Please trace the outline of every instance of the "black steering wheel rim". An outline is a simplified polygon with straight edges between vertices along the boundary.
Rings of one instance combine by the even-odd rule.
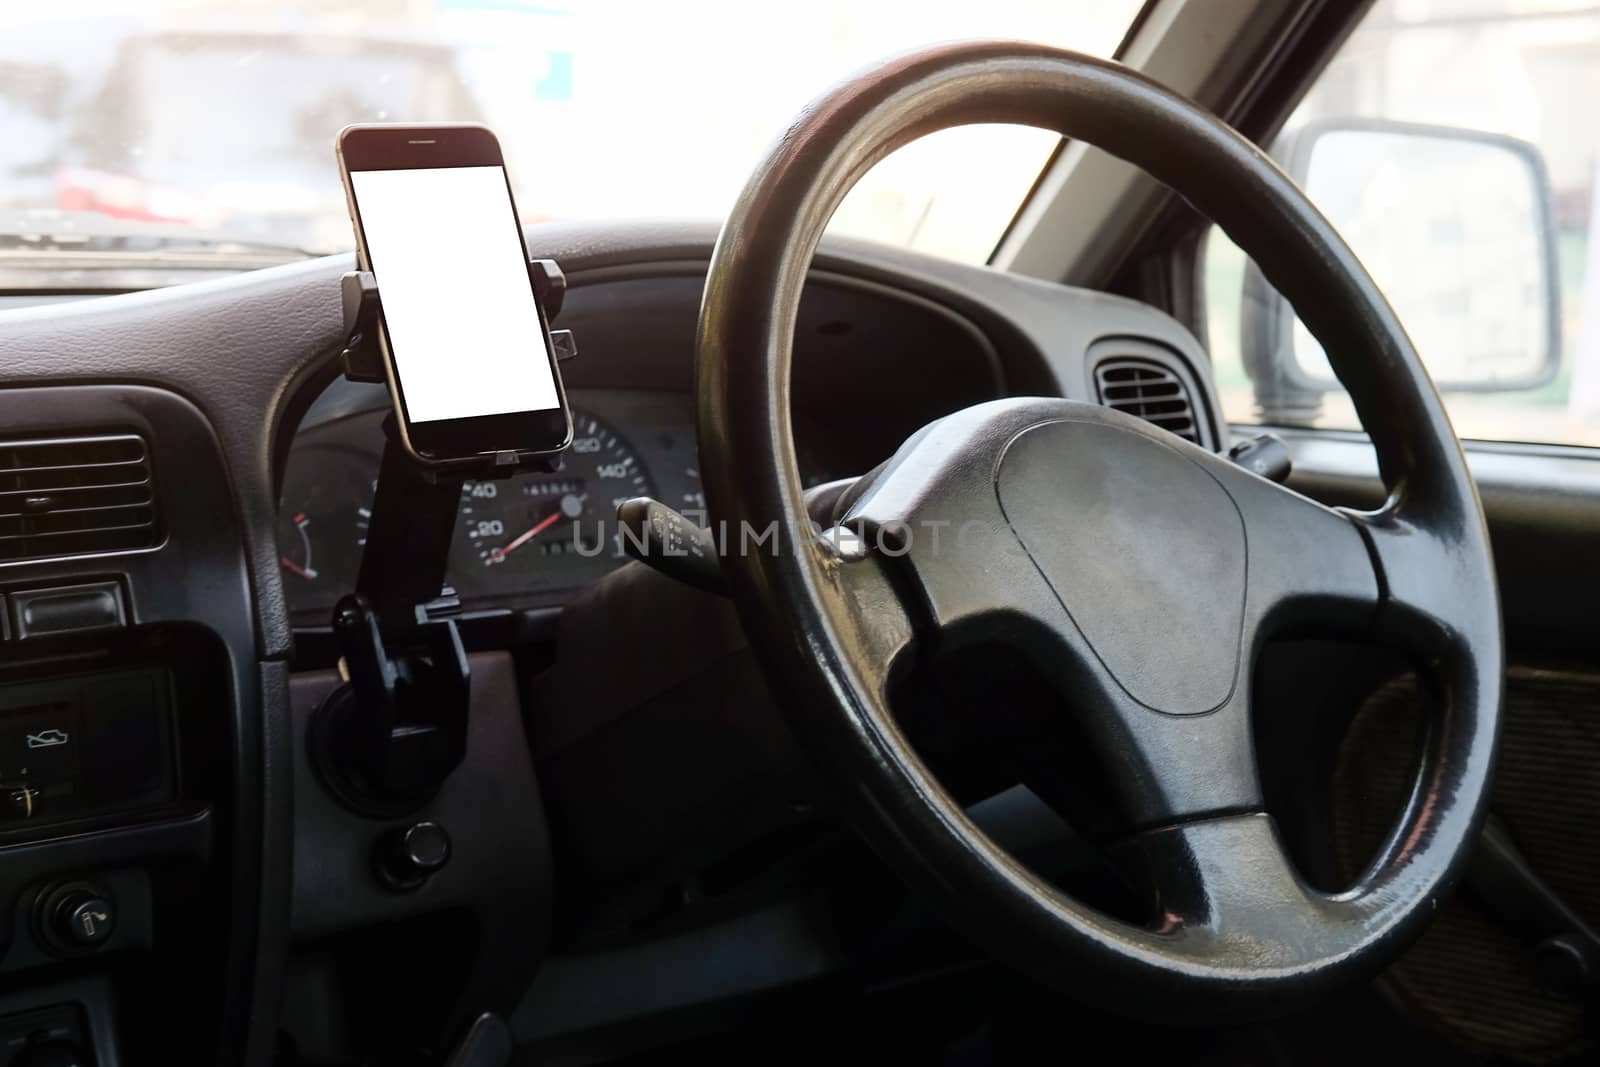
[[[1402,326],[1356,258],[1300,191],[1256,147],[1185,99],[1114,63],[1026,43],[988,42],[945,46],[902,56],[861,74],[816,101],[791,124],[749,181],[719,237],[707,280],[697,350],[701,463],[711,517],[725,531],[774,532],[756,551],[730,551],[724,561],[743,623],[798,734],[836,784],[847,815],[902,873],[997,954],[1067,988],[1126,1008],[1129,996],[1161,995],[1163,1011],[1262,1014],[1379,966],[1410,941],[1457,873],[1482,817],[1499,720],[1504,656],[1496,587],[1481,506],[1443,407]],[[1269,821],[1219,809],[1150,834],[1147,862],[1193,875],[1194,892],[1179,888],[1161,902],[1171,920],[1160,930],[1130,927],[1065,897],[999,852],[971,823],[916,758],[887,711],[886,666],[917,625],[902,611],[903,592],[883,567],[855,563],[811,538],[792,444],[789,386],[795,320],[806,271],[829,218],[857,179],[893,149],[939,128],[993,122],[1037,126],[1089,142],[1139,167],[1185,196],[1251,256],[1320,340],[1372,438],[1390,498],[1381,512],[1350,518],[1377,582],[1367,598],[1317,591],[1320,605],[1348,598],[1372,632],[1428,662],[1443,696],[1411,802],[1392,838],[1354,889],[1334,896],[1305,891],[1291,871],[1260,873],[1276,840]],[[1211,491],[1193,464],[1233,503],[1257,499],[1273,520],[1248,527],[1249,568],[1268,552],[1278,516],[1290,531],[1333,528],[1232,474],[1219,462],[1185,452],[1174,460],[1153,433],[1066,402],[1018,402],[979,411],[908,444],[884,480],[890,487],[854,514],[882,529],[928,482],[896,495],[893,475],[916,479],[942,462],[935,437],[966,432],[998,441],[993,479],[1021,434],[1047,425],[1115,442]],[[1274,606],[1241,651],[1247,688],[1249,663]]]

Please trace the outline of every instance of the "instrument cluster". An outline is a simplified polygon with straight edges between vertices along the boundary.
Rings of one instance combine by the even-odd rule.
[[[675,393],[609,390],[575,390],[570,393],[575,439],[556,472],[464,483],[448,578],[466,609],[552,606],[624,561],[615,516],[617,504],[634,496],[652,496],[684,512],[704,512],[690,397]],[[387,408],[369,404],[358,411],[310,412],[290,451],[280,499],[277,532],[282,577],[293,621],[298,625],[325,625],[336,600],[354,589],[384,441],[381,425]]]

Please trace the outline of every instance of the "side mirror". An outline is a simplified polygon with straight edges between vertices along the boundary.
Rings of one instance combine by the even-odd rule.
[[[1275,154],[1358,255],[1401,319],[1441,391],[1512,391],[1548,384],[1557,372],[1561,348],[1561,316],[1550,186],[1544,160],[1535,146],[1510,137],[1467,130],[1346,117],[1312,122],[1278,145]],[[1251,265],[1246,272],[1242,353],[1265,417],[1294,421],[1319,407],[1321,393],[1340,388],[1321,347]]]

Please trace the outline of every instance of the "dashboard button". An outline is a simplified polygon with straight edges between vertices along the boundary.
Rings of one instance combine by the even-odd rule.
[[[376,870],[381,881],[389,888],[399,891],[415,889],[447,864],[451,853],[451,838],[441,825],[430,821],[424,821],[386,834],[379,839],[374,856]]]
[[[10,596],[9,612],[16,637],[20,640],[82,631],[115,628],[124,625],[126,616],[120,585],[115,580],[53,588],[12,592]]]
[[[78,880],[46,891],[36,913],[44,940],[53,947],[71,953],[96,949],[108,942],[116,930],[117,910],[111,895],[92,883]]]
[[[62,902],[58,907],[56,917],[58,930],[63,939],[81,948],[96,947],[110,938],[115,926],[115,909],[110,900],[104,897],[85,892]]]

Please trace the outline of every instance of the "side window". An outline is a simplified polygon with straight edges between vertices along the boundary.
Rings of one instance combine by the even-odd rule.
[[[1446,401],[1457,432],[1463,438],[1600,446],[1600,240],[1592,241],[1600,131],[1591,101],[1600,99],[1600,8],[1573,0],[1379,0],[1298,108],[1271,150],[1355,250],[1394,306]],[[1226,235],[1212,228],[1204,261],[1208,330],[1224,417],[1231,422],[1352,429],[1360,424],[1315,341]]]

